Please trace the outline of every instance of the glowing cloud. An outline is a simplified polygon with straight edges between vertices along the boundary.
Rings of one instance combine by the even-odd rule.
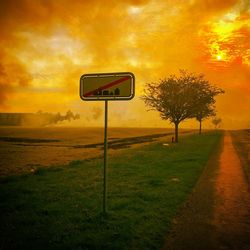
[[[124,118],[123,125],[130,125],[129,120],[133,119],[133,126],[139,125],[150,126],[165,126],[165,122],[161,121],[157,114],[147,113],[144,104],[137,98],[143,91],[144,83],[156,81],[176,72],[181,68],[200,73],[205,73],[207,78],[226,90],[226,94],[218,102],[219,117],[232,117],[229,119],[238,119],[232,103],[239,96],[240,108],[250,108],[250,42],[250,8],[248,0],[180,0],[176,1],[164,0],[136,0],[114,1],[105,0],[77,1],[73,3],[66,0],[55,1],[11,0],[0,2],[0,47],[0,112],[36,112],[42,110],[49,112],[63,112],[69,109],[78,113],[82,111],[84,105],[84,113],[91,119],[93,110],[102,104],[88,103],[82,103],[78,95],[79,81],[80,76],[85,73],[125,71],[132,71],[136,76],[136,93],[137,97],[127,104],[122,104],[118,107],[114,105],[114,114],[120,113],[120,107],[131,109]],[[240,113],[241,127],[248,123],[249,117]],[[115,116],[110,122],[114,125],[119,125],[120,118]],[[93,122],[89,125],[99,125]]]
[[[215,68],[224,67],[228,67],[233,64],[241,64],[250,65],[250,45],[249,41],[250,33],[250,22],[247,20],[241,20],[239,16],[235,13],[229,13],[222,16],[219,21],[210,22],[200,31],[199,35],[202,41],[205,48],[206,54],[206,59],[205,63],[211,64],[209,65]]]

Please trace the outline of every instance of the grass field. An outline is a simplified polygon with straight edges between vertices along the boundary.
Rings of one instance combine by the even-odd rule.
[[[72,162],[68,165],[45,169],[40,169],[33,174],[22,175],[2,178],[0,188],[1,211],[0,236],[0,249],[160,249],[164,242],[165,237],[171,225],[172,220],[181,205],[192,190],[200,175],[212,151],[216,149],[222,133],[218,132],[183,137],[179,144],[164,145],[158,142],[136,148],[127,149],[109,158],[108,175],[108,216],[102,216],[102,183],[103,163],[102,159],[96,159]]]
[[[79,159],[83,160],[91,158],[95,158],[102,155],[103,151],[99,144],[103,145],[104,135],[104,128],[74,128],[56,127],[34,128],[12,127],[0,127],[0,177],[14,174],[27,173],[38,167],[51,167],[57,165],[68,164],[75,159]],[[108,133],[110,148],[109,153],[114,154],[118,151],[122,150],[127,147],[136,147],[146,143],[146,142],[159,141],[158,136],[164,136],[164,141],[171,141],[171,136],[173,136],[173,129],[159,128],[109,128]],[[194,131],[181,129],[180,134],[192,133]]]

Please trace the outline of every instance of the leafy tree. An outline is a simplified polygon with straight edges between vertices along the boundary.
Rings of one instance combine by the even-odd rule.
[[[209,83],[209,81],[205,80],[204,75],[199,75],[197,78],[197,83],[195,87],[196,87],[197,97],[196,96],[198,103],[196,109],[197,109],[196,113],[194,117],[198,120],[200,124],[199,129],[199,133],[201,133],[202,121],[207,118],[211,116],[215,116],[216,115],[215,106],[215,97],[219,94],[225,93],[223,92],[225,91]]]
[[[161,118],[169,121],[174,124],[175,128],[175,142],[178,142],[178,132],[179,124],[186,119],[195,118],[199,119],[201,124],[202,120],[211,115],[214,114],[214,102],[215,104],[214,95],[223,90],[211,86],[209,82],[205,80],[203,75],[196,75],[180,69],[180,76],[171,75],[169,78],[161,80],[156,83],[147,83],[144,90],[144,95],[141,97],[144,101],[146,105],[150,107],[150,110],[156,110],[160,112]]]
[[[215,127],[215,129],[217,129],[221,123],[222,121],[222,119],[218,117],[215,117],[212,121],[212,122]]]
[[[204,107],[197,113],[195,118],[196,118],[197,121],[199,121],[199,134],[201,134],[202,125],[202,121],[207,118],[211,116],[215,116],[216,114],[215,107],[213,106],[208,105],[204,105]]]
[[[189,74],[185,71],[180,71],[180,76],[171,75],[169,78],[161,80],[157,83],[147,83],[144,90],[144,94],[141,98],[144,100],[145,104],[151,108],[150,110],[156,110],[160,112],[161,118],[169,121],[174,124],[175,128],[175,142],[178,142],[178,128],[180,123],[184,120],[189,118],[193,118],[197,111],[196,108],[196,101],[197,101],[195,93],[196,91],[195,84],[197,80],[196,76],[192,74]]]
[[[80,114],[77,113],[75,114],[73,119],[75,120],[80,119]]]
[[[74,118],[74,115],[72,111],[70,110],[69,109],[66,113],[65,117],[64,118],[69,121],[72,121],[70,120]]]

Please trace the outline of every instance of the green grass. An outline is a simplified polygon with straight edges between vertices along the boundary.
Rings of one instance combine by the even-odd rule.
[[[153,144],[135,149],[129,149],[109,159],[108,174],[108,216],[102,216],[102,184],[103,162],[101,158],[89,161],[75,161],[68,165],[50,169],[40,169],[34,174],[9,177],[1,179],[0,192],[1,221],[0,226],[0,249],[134,249],[158,249],[162,247],[167,232],[178,209],[192,190],[200,175],[210,154],[220,140],[221,133],[207,133],[200,136],[194,135],[183,137],[180,143],[164,146],[160,143]]]

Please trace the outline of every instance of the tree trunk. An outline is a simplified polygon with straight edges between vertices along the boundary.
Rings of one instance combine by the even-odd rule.
[[[199,130],[199,134],[201,134],[202,124],[202,120],[200,120],[199,123],[200,123]]]
[[[178,143],[178,124],[180,123],[175,123],[175,142]]]

